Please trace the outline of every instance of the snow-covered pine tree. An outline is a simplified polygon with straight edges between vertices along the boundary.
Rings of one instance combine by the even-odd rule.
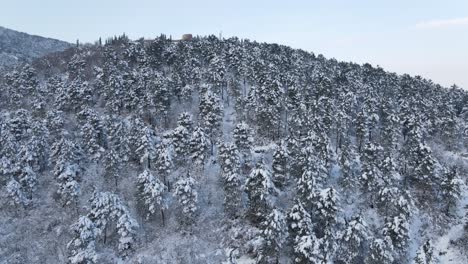
[[[225,212],[232,217],[238,216],[242,197],[241,190],[240,173],[239,175],[240,168],[239,153],[235,144],[231,143],[223,143],[219,148],[219,160],[222,172],[222,176],[225,196],[224,201]]]
[[[33,163],[31,160],[30,152],[26,150],[23,153],[20,149],[20,154],[21,158],[19,160],[20,164],[17,165],[18,169],[17,168],[18,176],[17,178],[19,183],[20,183],[25,194],[27,195],[28,199],[32,199],[33,193],[36,189],[38,181],[36,172],[35,172],[30,164]]]
[[[457,167],[453,166],[445,170],[444,177],[440,185],[443,197],[446,204],[446,214],[449,214],[451,210],[455,207],[458,201],[462,195],[462,188],[464,184],[462,179],[458,175],[458,171]]]
[[[262,221],[267,215],[267,213],[271,205],[271,196],[277,192],[277,191],[271,178],[271,173],[266,166],[263,161],[259,161],[246,180],[244,188],[249,200],[248,213],[249,217],[255,222]]]
[[[315,221],[316,225],[314,232],[314,236],[316,239],[314,247],[316,252],[314,255],[319,254],[315,257],[319,258],[319,263],[328,263],[332,258],[335,252],[336,246],[336,229],[335,225],[337,221],[337,215],[338,209],[337,204],[338,200],[338,196],[336,192],[333,188],[327,188],[317,191],[317,196],[313,204],[313,217],[318,220]]]
[[[210,146],[210,144],[209,140],[202,127],[198,126],[193,130],[193,132],[190,141],[189,148],[190,146],[190,156],[192,160],[196,166],[200,166],[203,168],[208,155],[208,151]]]
[[[178,126],[172,130],[171,133],[172,144],[174,152],[174,156],[175,160],[182,164],[186,163],[185,162],[187,152],[189,152],[190,135],[188,130],[186,127],[182,126]]]
[[[364,263],[364,259],[366,255],[367,241],[369,237],[369,232],[368,227],[362,216],[358,215],[350,221],[347,224],[345,228],[340,235],[339,248],[337,252],[337,257],[336,259],[337,263]]]
[[[193,131],[193,119],[192,115],[188,112],[184,112],[180,114],[177,120],[177,125],[180,126],[185,127],[189,133],[192,133]]]
[[[8,196],[11,200],[11,204],[16,206],[21,205],[19,206],[24,206],[28,205],[30,201],[27,197],[25,193],[23,192],[21,184],[16,181],[15,179],[12,179],[7,183],[6,188],[7,194]]]
[[[406,216],[400,214],[396,216],[388,218],[383,228],[383,236],[388,238],[392,243],[393,247],[401,251],[406,251],[406,244],[409,238],[409,223]]]
[[[262,264],[275,263],[279,263],[279,256],[282,248],[286,240],[287,232],[287,228],[284,214],[278,209],[273,209],[261,224],[261,233],[263,240],[263,244],[259,253],[257,257],[257,263]]]
[[[170,185],[169,178],[173,164],[172,158],[171,151],[170,147],[165,144],[161,143],[157,145],[156,150],[155,169],[158,175],[160,175],[163,179],[164,184],[168,187],[168,190],[170,190]]]
[[[378,146],[371,142],[365,143],[365,145],[361,153],[362,153],[361,161],[362,163],[362,170],[359,179],[360,184],[364,192],[371,195],[375,195],[381,185],[382,173],[379,167],[380,154],[383,149],[379,146]]]
[[[287,221],[288,225],[289,237],[294,241],[299,237],[310,234],[313,230],[312,221],[311,216],[304,206],[300,199],[295,199],[294,205],[290,210],[287,215]]]
[[[58,183],[58,188],[57,192],[60,197],[64,206],[66,205],[70,205],[78,202],[78,197],[81,193],[80,189],[79,178],[79,169],[78,165],[74,164],[70,164],[65,161],[60,161],[56,166],[56,170],[54,171],[56,179]]]
[[[331,233],[334,225],[337,221],[338,205],[338,194],[334,188],[327,188],[318,190],[317,194],[317,198],[314,202],[313,207],[315,212],[314,216],[316,216],[319,223],[320,229],[320,233],[323,234],[327,232]]]
[[[156,177],[146,168],[138,177],[137,190],[138,191],[137,196],[139,201],[144,208],[145,213],[147,219],[156,213],[157,209],[160,209],[163,222],[164,225],[165,219],[164,212],[167,208],[167,204],[165,200],[165,192],[167,192],[167,187]]]
[[[120,120],[115,116],[111,116],[108,121],[108,136],[107,141],[108,149],[104,157],[104,165],[106,170],[105,173],[108,178],[113,178],[117,188],[119,178],[125,166],[124,167],[125,162],[129,161],[130,150],[127,133],[129,132],[124,122]]]
[[[138,141],[138,146],[135,151],[138,155],[140,157],[139,161],[143,168],[147,168],[151,169],[151,166],[155,156],[155,133],[153,129],[148,126],[145,126]]]
[[[327,174],[325,166],[323,161],[318,158],[314,151],[312,147],[309,146],[305,151],[306,158],[301,178],[297,181],[298,194],[300,198],[306,206],[309,209],[314,199],[316,194],[316,190],[320,188],[324,182],[326,178]]]
[[[73,233],[73,237],[71,241],[67,244],[67,248],[69,251],[69,255],[68,259],[71,264],[90,264],[97,263],[96,243],[97,233],[96,227],[94,223],[86,216],[80,216],[78,221],[71,226]]]
[[[252,145],[252,132],[250,128],[247,123],[243,122],[239,122],[241,123],[236,124],[233,134],[234,141],[237,147],[242,154],[246,154],[250,152],[250,149]]]
[[[365,260],[365,264],[392,264],[394,260],[392,253],[393,253],[393,249],[392,242],[384,239],[376,238],[378,239],[375,239],[370,243],[369,252]]]
[[[106,243],[107,237],[107,230],[109,226],[109,223],[116,223],[116,231],[119,236],[118,247],[119,254],[124,258],[126,258],[134,248],[136,232],[135,230],[138,228],[138,224],[131,216],[126,206],[122,202],[120,198],[115,194],[108,192],[95,192],[90,200],[91,205],[88,217],[95,225],[97,232],[97,236],[104,234],[104,243]]]
[[[180,179],[175,183],[174,188],[174,195],[177,199],[180,205],[182,206],[183,220],[182,222],[186,225],[190,225],[194,223],[196,215],[198,208],[197,201],[198,203],[198,194],[196,188],[196,183],[195,179],[190,176],[186,177]]]
[[[222,107],[217,96],[208,90],[200,99],[199,112],[202,121],[208,135],[209,135],[212,147],[211,151],[213,155],[213,148],[215,143],[215,139],[217,138],[220,131],[220,127],[222,119]]]
[[[116,231],[119,236],[118,251],[120,256],[125,259],[135,250],[135,245],[136,229],[138,225],[134,219],[132,218],[127,210],[123,210],[120,215],[117,219],[116,226]]]
[[[303,203],[299,199],[295,199],[295,203],[289,212],[287,216],[287,220],[289,236],[293,249],[293,253],[294,263],[304,264],[311,263],[311,261],[318,260],[315,257],[313,241],[311,240],[316,240],[315,236],[313,232],[313,226],[311,216],[304,207]]]
[[[277,188],[283,188],[288,182],[288,162],[289,154],[286,143],[287,142],[283,141],[278,145],[277,145],[273,154],[272,170],[272,174],[273,180]]]
[[[89,156],[93,160],[99,160],[99,159],[101,155],[101,148],[98,143],[99,137],[98,131],[96,131],[92,124],[87,122],[82,126],[81,130],[82,132],[83,145],[84,149]]]
[[[63,137],[63,138],[52,147],[52,154],[55,159],[55,163],[53,173],[57,182],[57,192],[63,205],[67,205],[76,204],[78,201],[78,197],[80,193],[80,168],[79,163],[80,149],[71,141]]]
[[[347,192],[348,191],[353,192],[358,184],[358,177],[360,170],[360,164],[357,160],[357,155],[356,151],[348,137],[344,137],[342,140],[342,144],[340,150],[338,161],[341,171],[342,178],[341,179],[341,183]]]
[[[239,150],[241,162],[241,173],[244,177],[248,174],[251,168],[250,161],[251,163],[251,150],[253,143],[252,130],[246,122],[241,122],[236,124],[234,128],[233,135],[234,142]]]
[[[434,251],[433,244],[432,246],[431,240],[427,240],[421,246],[418,250],[416,255],[413,261],[414,264],[434,264],[438,263],[437,259],[433,251]]]

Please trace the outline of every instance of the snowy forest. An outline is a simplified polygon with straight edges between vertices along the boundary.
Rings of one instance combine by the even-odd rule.
[[[91,44],[80,45],[1,71],[0,77],[0,263],[69,263],[74,264],[103,263],[258,264],[295,263],[380,264],[403,263],[427,264],[442,263],[468,263],[468,190],[468,92],[456,86],[443,87],[419,76],[399,75],[371,65],[342,62],[299,49],[235,38],[199,37],[184,41],[162,35],[152,40],[131,40],[124,35]]]

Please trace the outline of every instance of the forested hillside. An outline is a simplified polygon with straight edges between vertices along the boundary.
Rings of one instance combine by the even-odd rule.
[[[153,39],[132,41],[123,36],[107,40],[105,44],[83,45],[1,73],[0,81],[0,263],[321,263],[359,263],[373,264],[396,263],[468,263],[467,189],[468,157],[468,92],[458,87],[445,88],[423,78],[390,73],[378,67],[341,62],[308,52],[274,44],[259,43],[235,38],[196,37],[188,41],[174,41],[163,36]]]
[[[0,26],[0,68],[3,67],[10,66],[21,63],[30,62],[34,59],[48,54],[54,52],[62,51],[72,46],[70,43],[54,39],[31,35],[6,28]]]

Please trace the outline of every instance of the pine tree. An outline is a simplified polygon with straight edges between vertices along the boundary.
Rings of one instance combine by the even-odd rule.
[[[109,192],[101,192],[99,193],[94,193],[90,201],[91,205],[88,217],[95,225],[98,236],[104,234],[104,243],[106,242],[107,230],[109,223],[116,223],[116,231],[119,236],[118,250],[120,255],[124,258],[128,257],[134,247],[135,242],[136,230],[138,226],[137,222],[132,218],[126,206],[122,202],[118,196]]]
[[[274,154],[273,153],[272,174],[273,180],[275,184],[278,188],[282,188],[283,187],[287,184],[288,178],[288,159],[289,155],[287,147],[285,142],[283,140],[280,145],[276,146]]]
[[[21,185],[16,180],[12,179],[7,183],[6,189],[8,196],[11,200],[12,205],[17,205],[24,206],[28,205],[30,201],[29,200],[23,191]]]
[[[57,192],[64,206],[67,205],[76,204],[78,200],[78,196],[80,195],[80,167],[78,163],[79,161],[80,149],[70,140],[63,138],[55,144],[52,149],[52,154],[55,159],[55,164],[53,173],[57,182],[58,191]]]
[[[266,167],[263,161],[256,164],[255,168],[251,172],[244,185],[245,190],[248,196],[249,202],[249,207],[248,212],[250,216],[254,222],[260,220],[260,221],[266,217],[267,212],[271,205],[271,197],[276,191],[272,180],[270,171]]]
[[[32,199],[33,193],[36,189],[37,183],[38,181],[36,172],[34,172],[31,166],[26,162],[25,163],[23,158],[22,165],[19,169],[18,181],[21,185],[24,192],[27,195],[28,199]]]
[[[344,186],[346,190],[353,191],[356,186],[358,185],[359,165],[356,159],[357,154],[355,150],[352,146],[350,141],[347,137],[342,140],[341,154],[340,152],[338,161],[341,169],[341,173],[342,177],[341,182],[343,186]]]
[[[150,169],[155,156],[155,137],[154,130],[147,126],[143,128],[143,130],[141,136],[138,141],[138,146],[135,151],[139,155],[140,159],[140,163],[144,168],[148,168]]]
[[[241,185],[239,172],[240,168],[239,154],[236,146],[232,143],[223,143],[219,148],[219,160],[222,171],[222,176],[225,195],[224,202],[225,211],[232,217],[238,216],[239,211],[241,203],[241,198],[240,185]]]
[[[134,245],[136,243],[135,239],[136,233],[136,229],[138,225],[135,220],[131,217],[127,211],[123,211],[119,217],[118,217],[116,225],[117,233],[119,236],[119,240],[118,249],[119,255],[125,259],[135,250]]]
[[[75,164],[69,164],[65,162],[63,163],[61,162],[57,164],[55,172],[56,179],[58,183],[58,188],[57,192],[59,195],[64,205],[69,205],[73,203],[77,203],[78,197],[81,193],[80,188],[80,184],[78,183],[79,177],[79,167]]]
[[[197,126],[194,130],[192,134],[192,136],[190,140],[190,155],[192,160],[197,166],[201,166],[203,167],[205,162],[207,158],[208,149],[210,145],[209,139],[207,137],[202,127]]]
[[[338,196],[335,189],[331,188],[325,188],[327,189],[322,189],[317,192],[317,198],[314,202],[314,207],[315,213],[318,219],[321,224],[321,232],[328,232],[333,226],[337,220],[337,215],[338,209],[337,204],[338,200]]]
[[[195,222],[195,218],[198,208],[197,204],[198,198],[198,194],[195,188],[196,183],[195,179],[189,176],[190,177],[179,179],[175,184],[174,192],[174,196],[178,199],[179,204],[182,206],[182,210],[184,217],[183,223],[187,225],[191,225]]]
[[[235,143],[237,147],[241,153],[245,153],[250,152],[250,150],[252,143],[251,129],[249,127],[247,123],[243,122],[241,122],[236,125],[234,129],[233,136]]]
[[[301,177],[297,182],[298,190],[298,194],[300,198],[309,208],[315,197],[316,190],[321,187],[325,180],[326,176],[326,170],[323,161],[319,159],[312,148],[309,147],[305,150],[306,154],[305,166],[304,171]]]
[[[171,135],[173,150],[174,148],[175,159],[179,161],[179,162],[183,162],[185,159],[186,155],[189,150],[190,136],[189,131],[183,126],[178,126],[172,130]]]
[[[129,160],[130,153],[130,149],[127,135],[128,131],[125,124],[114,116],[108,120],[108,149],[105,155],[104,163],[106,176],[109,178],[113,178],[115,183],[116,188],[118,185],[118,181],[123,169],[125,168],[124,164]]]
[[[338,257],[339,263],[363,263],[364,261],[366,243],[368,239],[369,235],[368,227],[364,220],[361,216],[356,216],[355,218],[348,222],[344,230],[340,236],[340,247],[338,251]]]
[[[315,255],[313,247],[313,239],[315,242],[316,239],[313,232],[313,226],[311,216],[304,207],[303,203],[297,198],[294,205],[289,212],[287,216],[287,220],[288,226],[289,236],[292,242],[293,248],[294,259],[294,263],[303,263],[305,264],[315,260]]]
[[[161,211],[161,215],[164,223],[164,210],[167,209],[167,206],[164,195],[168,188],[156,177],[148,170],[146,168],[138,177],[138,181],[137,186],[138,192],[137,196],[141,204],[145,207],[146,217],[147,219],[151,216],[155,214],[158,207]]]
[[[96,245],[97,231],[95,226],[93,222],[86,216],[80,216],[79,220],[71,226],[73,233],[73,238],[67,245],[67,247],[70,252],[69,259],[70,263],[75,264],[88,264],[97,263]]]
[[[180,114],[177,121],[177,125],[180,126],[185,127],[189,133],[192,133],[193,129],[193,118],[191,114],[187,112],[184,112]]]
[[[432,244],[430,240],[428,240],[418,249],[416,257],[414,259],[414,264],[433,264],[437,263],[436,256],[434,255],[433,248]]]
[[[283,246],[285,242],[287,233],[285,217],[281,211],[277,209],[273,209],[271,212],[261,224],[263,243],[259,256],[257,258],[257,263],[279,263],[279,255]]]
[[[362,152],[362,159],[361,157],[362,165],[362,171],[359,179],[361,186],[365,193],[375,194],[378,190],[379,186],[381,185],[382,173],[378,165],[380,159],[379,155],[382,150],[381,147],[377,146],[371,142],[368,142],[365,146]]]
[[[313,229],[311,216],[305,208],[304,204],[302,203],[300,199],[295,199],[294,205],[290,210],[287,215],[288,228],[289,232],[289,236],[294,240],[300,236],[307,235],[311,233]]]
[[[173,166],[172,155],[171,155],[169,147],[161,143],[156,147],[156,152],[155,169],[158,175],[162,176],[164,184],[168,187],[168,190],[170,190],[170,185],[169,180],[168,178],[171,172],[171,170]]]
[[[384,237],[388,237],[389,240],[391,240],[393,247],[400,250],[404,250],[406,246],[407,241],[409,237],[409,224],[407,218],[403,215],[398,215],[388,219],[383,228],[383,233]]]
[[[222,117],[222,108],[220,103],[219,98],[210,91],[207,91],[200,100],[199,111],[200,116],[207,133],[210,137],[211,144],[213,148],[214,140],[218,135],[220,128]]]
[[[383,239],[374,239],[370,244],[369,253],[365,261],[366,264],[389,264],[393,263],[393,259],[394,260],[392,255],[393,249],[391,242]]]
[[[93,160],[99,160],[99,159],[101,155],[101,148],[98,143],[98,133],[93,126],[89,123],[85,123],[82,127],[82,129],[83,145],[84,149],[91,158]]]
[[[454,167],[447,169],[444,174],[444,178],[441,183],[441,188],[443,197],[447,206],[446,209],[446,213],[449,214],[450,210],[454,208],[462,195],[463,180],[458,176],[458,171],[456,167]]]

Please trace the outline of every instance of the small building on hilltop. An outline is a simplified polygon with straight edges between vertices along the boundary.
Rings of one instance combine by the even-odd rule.
[[[192,40],[193,37],[192,34],[183,34],[182,37],[183,42],[184,41],[188,41]]]

